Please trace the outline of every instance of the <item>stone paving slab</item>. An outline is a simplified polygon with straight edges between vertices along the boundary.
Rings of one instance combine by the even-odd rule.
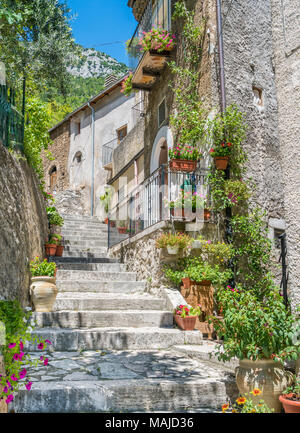
[[[232,393],[232,389],[228,385],[227,373],[220,367],[193,359],[173,351],[117,351],[58,352],[48,353],[49,365],[36,371],[29,369],[30,377],[34,383],[31,392],[22,391],[11,406],[17,412],[57,412],[77,412],[81,413],[115,411],[126,412],[147,411],[182,411],[219,412],[221,406]],[[32,353],[32,358],[38,358],[40,354]],[[56,404],[59,398],[60,404]]]

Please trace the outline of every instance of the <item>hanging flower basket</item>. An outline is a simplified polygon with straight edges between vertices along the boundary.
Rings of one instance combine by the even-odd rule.
[[[195,171],[197,167],[197,161],[186,160],[172,159],[169,164],[170,170],[172,171],[191,172]]]
[[[229,156],[216,156],[218,157],[214,157],[215,164],[217,169],[220,170],[226,170],[228,165],[229,160]]]

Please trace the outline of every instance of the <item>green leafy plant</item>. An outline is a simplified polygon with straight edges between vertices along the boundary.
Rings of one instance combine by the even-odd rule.
[[[51,262],[48,262],[47,259],[42,260],[38,257],[35,257],[30,263],[30,270],[32,277],[43,276],[45,276],[54,277],[54,276],[56,269],[56,264]]]
[[[62,242],[62,236],[58,234],[51,234],[49,237],[49,242],[47,243],[60,246]]]
[[[126,96],[130,96],[133,91],[132,83],[133,75],[131,71],[128,76],[124,79],[122,83],[121,92]]]
[[[59,214],[57,210],[54,206],[51,206],[46,208],[47,213],[48,221],[50,225],[59,226],[63,226],[64,222],[64,220]]]
[[[172,247],[177,246],[181,249],[185,249],[186,248],[191,244],[192,240],[189,236],[183,233],[171,234],[173,233],[165,233],[167,234],[162,234],[156,241],[156,247],[159,248],[167,248],[165,247],[170,246]]]
[[[283,395],[288,399],[294,401],[300,401],[300,378],[297,378],[295,375],[294,377],[294,381],[293,385],[287,388],[283,391]]]
[[[5,369],[4,375],[0,377],[0,384],[2,389],[0,392],[0,399],[3,399],[8,404],[12,401],[19,390],[24,389],[31,390],[32,385],[27,367],[35,368],[41,365],[48,366],[48,357],[42,356],[36,360],[32,360],[30,354],[26,353],[25,346],[27,343],[36,344],[38,349],[42,351],[52,344],[50,341],[39,338],[32,333],[33,329],[30,325],[31,315],[31,309],[27,308],[25,312],[18,301],[0,301],[0,321],[4,323],[6,331],[6,343],[3,350]]]
[[[233,246],[224,242],[217,242],[215,243],[209,240],[204,239],[202,235],[199,235],[195,240],[197,243],[197,254],[202,257],[200,258],[204,261],[208,262],[219,263],[220,265],[225,263],[229,260],[233,258],[234,254]]]
[[[169,158],[171,159],[186,160],[197,161],[202,157],[202,153],[197,147],[185,144],[178,144],[176,147],[169,149]]]
[[[244,291],[240,288],[232,288],[229,286],[225,289],[220,289],[217,293],[217,300],[223,309],[223,321],[216,317],[209,319],[214,325],[215,330],[219,337],[223,339],[223,347],[216,350],[219,360],[226,361],[233,358],[254,360],[263,359],[276,359],[276,354],[280,353],[287,347],[291,346],[293,342],[293,336],[294,318],[290,311],[286,310],[283,300],[279,293],[274,291],[269,292],[262,302],[255,295],[249,291]]]
[[[110,205],[113,193],[111,189],[112,188],[105,188],[105,190],[104,194],[100,196],[100,200],[104,208],[106,214],[107,216],[110,210]]]
[[[245,393],[244,396],[240,396],[232,406],[228,403],[222,405],[222,412],[225,413],[229,411],[232,413],[273,413],[275,409],[271,409],[265,404],[264,400],[260,399],[258,401],[258,396],[262,393],[259,388],[254,388],[250,393],[252,394],[251,398],[248,393]]]
[[[175,45],[175,35],[171,35],[168,31],[161,28],[153,28],[148,32],[143,32],[143,36],[140,41],[141,49],[144,53],[145,51],[154,50],[158,52],[169,51],[173,49]]]
[[[175,308],[174,313],[174,314],[179,316],[183,318],[188,317],[192,317],[199,316],[202,314],[201,307],[199,304],[196,308],[192,307],[188,307],[187,305],[179,305]]]

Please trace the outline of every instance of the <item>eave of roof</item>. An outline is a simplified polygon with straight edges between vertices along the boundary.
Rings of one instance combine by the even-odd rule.
[[[81,106],[66,116],[62,121],[55,125],[50,129],[48,130],[49,134],[59,127],[64,123],[72,118],[74,115],[87,108],[89,104],[94,104],[98,102],[99,100],[108,95],[119,86],[121,86],[122,83],[126,75],[125,75],[111,86],[106,88],[100,93],[92,98]]]

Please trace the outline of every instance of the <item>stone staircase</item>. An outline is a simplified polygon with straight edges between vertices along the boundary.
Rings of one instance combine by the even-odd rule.
[[[196,347],[203,343],[200,331],[184,332],[173,327],[173,314],[167,307],[166,299],[155,297],[145,292],[145,282],[138,281],[135,273],[127,272],[125,265],[108,257],[107,244],[107,227],[95,218],[87,217],[65,216],[63,232],[67,247],[62,258],[53,258],[58,265],[57,280],[58,293],[53,313],[33,313],[38,328],[34,333],[52,342],[48,366],[31,373],[34,383],[31,391],[21,391],[11,406],[15,412],[52,413],[68,412],[77,413],[98,412],[175,411],[210,412],[219,411],[229,392],[231,380],[230,373],[220,366],[211,364],[206,360],[192,359],[176,350],[176,346]],[[33,357],[41,356],[36,347],[30,347]]]

